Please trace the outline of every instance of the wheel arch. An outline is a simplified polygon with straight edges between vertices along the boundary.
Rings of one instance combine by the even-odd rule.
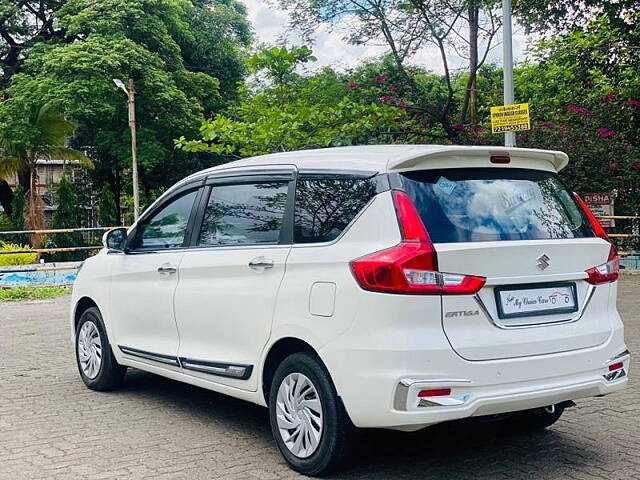
[[[100,310],[96,302],[91,298],[87,296],[83,296],[76,302],[75,306],[73,319],[74,321],[73,327],[74,333],[77,329],[78,323],[83,313],[88,309],[94,307]]]
[[[261,381],[261,387],[265,402],[268,406],[269,398],[269,393],[272,379],[278,366],[283,360],[294,353],[307,352],[313,353],[327,370],[328,370],[317,351],[311,344],[299,338],[291,336],[287,336],[279,339],[270,346],[262,366]]]

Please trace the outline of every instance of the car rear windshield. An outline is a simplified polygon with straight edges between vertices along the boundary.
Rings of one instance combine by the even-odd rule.
[[[478,168],[474,169],[446,169],[403,172],[399,177],[402,187],[412,199],[434,243],[580,238],[594,236],[592,228],[570,191],[566,189],[555,174],[536,170],[504,168]]]

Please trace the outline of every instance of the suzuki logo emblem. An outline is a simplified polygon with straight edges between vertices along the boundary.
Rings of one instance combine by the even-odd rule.
[[[541,270],[544,270],[549,267],[550,263],[549,262],[550,258],[545,254],[542,254],[541,256],[537,258],[537,264],[536,262],[537,267]]]

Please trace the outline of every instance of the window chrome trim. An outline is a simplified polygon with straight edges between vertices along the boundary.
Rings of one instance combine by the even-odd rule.
[[[169,355],[150,352],[129,347],[118,345],[118,347],[123,354],[128,355],[134,357],[140,358],[178,367],[180,366],[178,358],[175,356]]]
[[[196,360],[183,357],[179,357],[179,361],[183,369],[219,376],[234,378],[241,380],[245,380],[249,379],[253,370],[253,365],[239,364],[234,364]]]
[[[451,379],[443,378],[427,378],[423,379],[415,378],[402,378],[398,383],[394,396],[393,403],[393,409],[400,411],[408,411],[408,395],[410,390],[413,385],[424,385],[428,387],[434,386],[451,387],[462,385],[468,385],[473,383],[471,380],[458,378]],[[449,405],[460,405],[464,403],[464,401],[458,401],[455,399],[449,399]],[[421,407],[426,406],[442,406],[441,404],[435,405],[430,405],[422,404]]]
[[[622,360],[627,360],[631,355],[630,351],[628,349],[618,354],[606,361],[604,365],[607,366],[610,364],[616,363]]]

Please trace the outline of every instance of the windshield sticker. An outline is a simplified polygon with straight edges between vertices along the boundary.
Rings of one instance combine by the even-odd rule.
[[[514,194],[503,194],[501,199],[501,203],[504,209],[507,213],[511,212],[522,205],[534,199],[542,200],[540,193],[538,188],[532,186],[532,187]]]
[[[451,195],[456,188],[457,187],[457,183],[449,180],[443,177],[440,177],[436,183],[435,185],[443,192],[448,195]]]

